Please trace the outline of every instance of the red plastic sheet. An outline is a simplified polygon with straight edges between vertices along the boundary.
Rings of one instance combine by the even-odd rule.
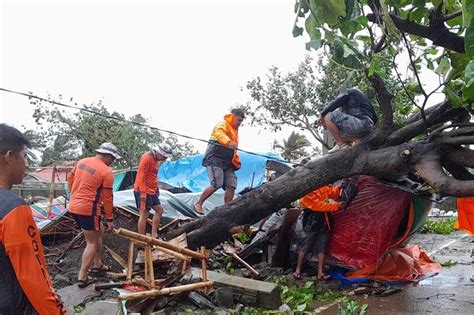
[[[474,196],[469,198],[458,198],[457,200],[458,220],[455,225],[455,228],[463,230],[474,236]]]
[[[348,208],[343,212],[334,214],[327,251],[328,256],[335,258],[347,266],[357,269],[365,268],[373,265],[381,259],[395,239],[401,222],[404,217],[409,211],[411,203],[411,198],[410,194],[395,188],[384,186],[371,177],[365,176],[360,178],[358,185],[359,193]]]
[[[386,281],[419,281],[424,277],[438,273],[441,271],[441,265],[432,261],[425,252],[420,249],[418,245],[411,245],[404,248],[399,248],[391,250],[389,253],[385,255],[381,261],[375,265],[353,272],[347,273],[345,276],[349,278],[365,278],[373,280]]]

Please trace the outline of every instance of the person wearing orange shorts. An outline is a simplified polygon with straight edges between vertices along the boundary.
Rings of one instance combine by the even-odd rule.
[[[68,178],[68,182],[71,195],[69,206],[69,211],[83,232],[86,242],[86,247],[83,253],[82,258],[81,267],[78,276],[78,286],[81,288],[88,286],[96,280],[88,276],[89,267],[93,264],[93,273],[108,272],[110,268],[103,263],[101,258],[102,242],[101,217],[101,205],[103,204],[106,219],[107,231],[111,231],[114,227],[113,222],[113,188],[114,176],[110,166],[115,160],[120,158],[116,146],[110,143],[104,143],[96,150],[97,155],[93,157],[85,158],[77,162],[74,167]]]

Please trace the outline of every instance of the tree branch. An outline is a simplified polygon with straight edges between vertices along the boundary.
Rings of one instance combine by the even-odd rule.
[[[394,96],[388,91],[383,80],[378,74],[374,72],[372,76],[367,76],[373,87],[380,105],[383,117],[383,121],[381,125],[382,132],[389,132],[393,124],[393,113],[392,100]]]
[[[474,151],[466,148],[460,147],[460,148],[454,151],[449,153],[446,158],[450,161],[457,164],[465,167],[474,168]]]
[[[462,16],[462,11],[458,11],[450,14],[447,14],[442,17],[442,21],[445,22],[451,19],[453,19],[457,17]]]
[[[464,37],[458,35],[449,31],[447,28],[436,25],[432,26],[427,26],[421,25],[411,21],[401,18],[396,15],[391,13],[390,15],[396,27],[402,32],[422,37],[433,41],[433,44],[461,53],[465,53],[464,41]],[[375,23],[377,19],[375,13],[368,13],[367,16],[368,20]]]
[[[426,121],[428,127],[456,119],[457,118],[466,114],[468,112],[462,108],[451,108],[449,102],[444,102],[434,107],[435,108],[427,118]],[[391,133],[389,137],[386,140],[384,144],[386,146],[394,145],[409,141],[409,140],[423,132],[425,125],[422,119],[419,119]]]
[[[441,137],[436,140],[437,143],[441,144],[460,145],[465,145],[474,144],[474,136],[458,136],[456,137]]]
[[[432,160],[428,161],[424,160],[419,163],[420,164],[415,165],[415,169],[420,177],[424,179],[427,183],[438,191],[442,195],[448,196],[463,197],[469,197],[473,195],[474,189],[474,181],[470,180],[466,181],[460,180],[447,176],[442,169],[442,167],[438,160]]]

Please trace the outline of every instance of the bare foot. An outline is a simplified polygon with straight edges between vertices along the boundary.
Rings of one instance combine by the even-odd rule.
[[[296,270],[293,274],[293,278],[299,280],[301,279],[301,274],[300,272],[296,272]]]
[[[195,204],[194,205],[194,209],[197,213],[202,214],[204,214],[204,211],[201,204],[197,203]]]

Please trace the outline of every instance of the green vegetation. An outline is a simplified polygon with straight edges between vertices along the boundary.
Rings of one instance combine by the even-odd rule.
[[[445,234],[449,234],[455,231],[454,226],[454,224],[456,220],[454,219],[448,218],[450,219],[444,219],[440,221],[435,220],[427,219],[424,225],[420,231],[420,233],[428,233]]]
[[[448,260],[444,262],[441,263],[441,266],[446,267],[452,267],[456,265],[457,265],[458,262],[456,261],[454,261],[450,259],[451,260]]]

